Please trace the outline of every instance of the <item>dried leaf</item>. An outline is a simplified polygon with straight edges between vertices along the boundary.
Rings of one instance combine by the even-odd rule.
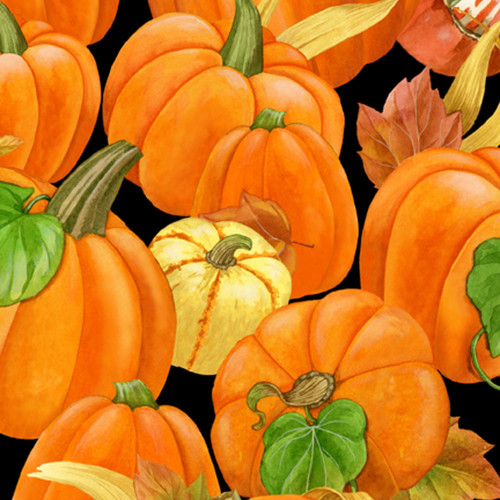
[[[268,199],[264,200],[243,190],[240,199],[240,203],[238,207],[228,207],[209,214],[200,214],[200,217],[213,222],[224,221],[235,221],[246,225],[256,231],[270,243],[278,252],[280,259],[292,275],[296,268],[296,253],[292,244],[290,223],[286,214],[279,204],[272,200]]]
[[[380,0],[372,3],[350,3],[330,7],[308,17],[283,31],[277,38],[278,41],[287,43],[297,48],[309,59],[366,30],[379,22],[386,17],[396,4],[398,0]]]
[[[10,153],[16,149],[24,143],[23,139],[15,136],[8,135],[0,136],[0,156]]]
[[[444,99],[447,112],[452,112],[458,110],[462,110],[463,132],[465,133],[473,126],[480,111],[485,92],[487,73],[492,51],[496,45],[500,34],[500,23],[496,23],[482,36],[461,67],[457,74]]]
[[[472,431],[459,428],[458,423],[458,418],[451,418],[449,433],[441,459],[426,476],[414,487],[395,496],[393,500],[447,500],[452,498],[458,500],[473,500],[478,497],[484,500],[494,500],[500,497],[500,478],[491,464],[484,458],[484,454],[493,447]]]
[[[491,117],[479,128],[473,133],[468,136],[464,139],[460,148],[462,151],[471,152],[484,147],[493,147],[500,146],[500,103]]]
[[[91,497],[95,500],[136,500],[132,478],[99,466],[75,463],[71,462],[54,462],[44,464],[38,467],[38,471],[33,473],[27,474],[31,477],[59,483],[76,487]]]
[[[138,457],[138,472],[134,478],[134,484],[137,500],[210,500],[205,477],[203,473],[190,485],[187,487],[182,477],[164,465],[160,465],[155,463],[144,460]]]
[[[373,500],[371,496],[364,492],[345,493],[334,490],[330,488],[323,487],[319,488],[316,488],[304,494],[305,497],[312,498],[316,500]]]
[[[261,0],[258,6],[259,14],[260,12],[262,26],[267,26],[279,4],[280,0]]]
[[[388,96],[381,113],[361,103],[357,124],[357,136],[362,149],[360,154],[367,175],[378,189],[390,173],[405,159],[421,151],[435,147],[460,148],[462,134],[462,128],[460,111],[447,115],[444,104],[437,90],[431,89],[430,70],[426,68],[410,82],[405,79],[396,86]]]

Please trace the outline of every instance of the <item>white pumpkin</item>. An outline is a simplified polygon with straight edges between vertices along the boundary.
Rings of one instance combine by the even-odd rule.
[[[173,359],[173,364],[201,374],[215,374],[227,354],[237,341],[247,335],[253,334],[260,321],[272,311],[288,303],[291,292],[291,276],[284,264],[280,261],[276,250],[259,234],[245,225],[232,221],[212,222],[199,218],[189,217],[170,224],[157,234],[150,245],[151,251],[160,264],[172,289],[177,317],[177,333]]]

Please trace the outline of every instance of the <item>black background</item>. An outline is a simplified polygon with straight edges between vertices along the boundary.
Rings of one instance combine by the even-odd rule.
[[[337,89],[341,99],[346,118],[345,134],[340,158],[349,178],[357,207],[359,222],[362,227],[368,206],[376,191],[364,172],[358,152],[360,148],[356,136],[356,123],[359,103],[366,104],[380,111],[389,92],[404,78],[411,79],[422,71],[423,67],[397,44],[390,52],[377,62],[367,65],[355,79]],[[460,417],[460,426],[474,431],[491,444],[500,443],[499,420],[495,409],[500,401],[500,395],[484,383],[464,385],[445,380],[449,392],[451,404],[451,415]],[[197,375],[180,368],[172,367],[164,389],[158,399],[158,403],[176,406],[186,412],[196,423],[204,436],[211,452],[210,431],[214,416],[211,394],[214,377]],[[122,0],[115,22],[103,40],[89,47],[96,59],[103,88],[112,63],[124,42],[141,26],[152,17],[146,0]],[[156,209],[146,198],[139,187],[125,180],[112,209],[147,245],[161,228],[177,219]],[[0,466],[2,481],[0,489],[0,498],[11,499],[18,477],[35,440],[21,440],[0,436],[1,461]],[[500,84],[500,75],[488,79],[485,102],[478,123],[491,115],[498,104]],[[107,145],[100,114],[91,139],[82,156],[82,160]],[[347,277],[336,289],[359,288],[358,252],[354,265]],[[451,83],[452,78],[431,73],[433,87],[438,88],[442,97]],[[494,447],[485,457],[500,471],[500,447]],[[218,471],[222,492],[229,489]],[[325,294],[305,298],[320,298]]]

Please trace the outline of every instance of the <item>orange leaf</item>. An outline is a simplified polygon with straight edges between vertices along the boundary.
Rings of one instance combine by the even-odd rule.
[[[445,500],[453,498],[459,500],[473,500],[478,497],[484,500],[494,500],[500,497],[500,478],[489,462],[484,458],[484,454],[493,447],[473,432],[458,427],[458,418],[451,418],[449,433],[441,459],[422,480],[411,489],[398,494],[393,500]]]
[[[240,203],[238,207],[228,207],[209,214],[201,214],[200,217],[213,222],[222,221],[234,221],[247,225],[258,233],[270,243],[278,252],[280,259],[287,268],[291,274],[295,271],[296,265],[296,253],[292,244],[290,223],[286,214],[278,203],[270,199],[264,200],[243,190],[240,199]]]
[[[362,104],[358,115],[357,128],[358,139],[362,149],[360,154],[367,175],[378,189],[390,173],[405,159],[421,151],[435,147],[448,147],[458,149],[462,141],[462,128],[461,113],[457,111],[447,115],[444,104],[437,90],[432,90],[429,69],[426,68],[411,81],[403,80],[393,89],[387,98],[382,113]]]

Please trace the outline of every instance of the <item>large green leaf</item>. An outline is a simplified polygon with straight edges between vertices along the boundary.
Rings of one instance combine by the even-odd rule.
[[[474,265],[467,279],[467,294],[480,313],[481,321],[487,334],[489,347],[492,356],[497,357],[500,353],[500,238],[492,238],[480,244],[476,249],[474,255]]]
[[[30,214],[25,211],[24,206],[33,193],[34,189],[21,187],[7,183],[0,183],[0,277],[0,306],[7,306],[33,297],[46,287],[56,272],[60,264],[64,249],[64,231],[61,224],[57,218],[51,215],[41,213],[37,214]]]
[[[264,441],[265,449],[260,469],[262,482],[270,494],[302,494],[314,488],[327,486],[342,491],[347,483],[355,479],[365,465],[367,456],[365,436],[366,419],[363,409],[355,402],[344,398],[331,403],[320,412],[316,421],[312,426],[302,415],[295,413],[288,413],[275,420],[264,433]]]

